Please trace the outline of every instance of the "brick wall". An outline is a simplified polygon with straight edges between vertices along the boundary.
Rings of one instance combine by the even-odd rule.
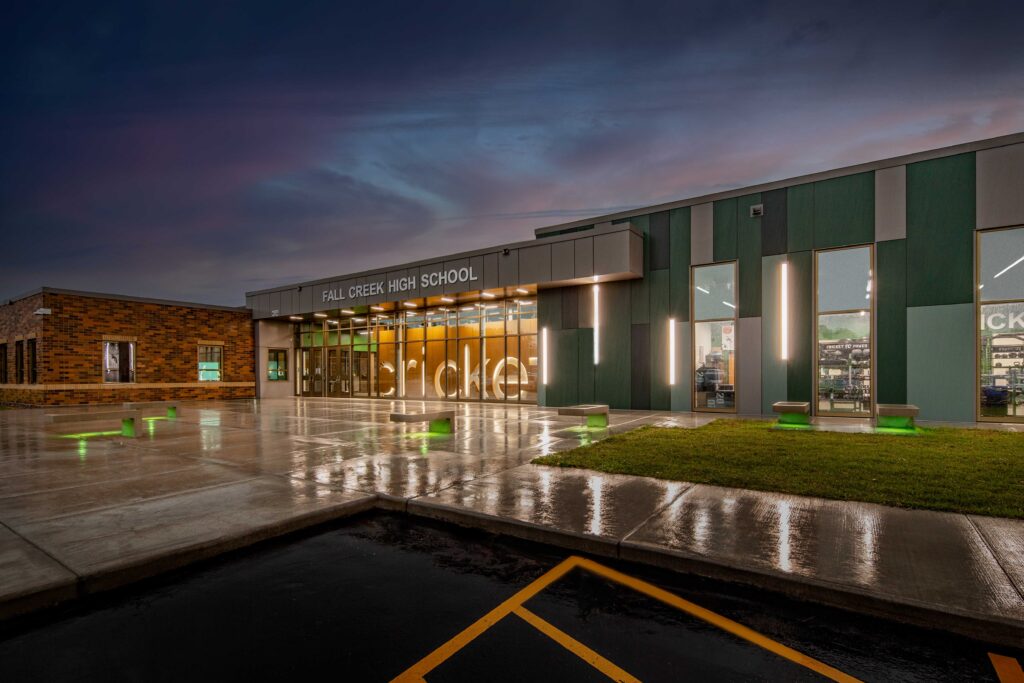
[[[249,312],[102,298],[46,291],[0,308],[0,340],[8,338],[9,382],[14,382],[14,338],[35,333],[37,338],[38,385],[0,385],[0,403],[42,405],[188,399],[252,398],[255,394],[253,326]],[[103,383],[103,342],[107,340],[136,341],[135,382],[130,384]],[[223,342],[222,382],[198,382],[198,344],[200,340]],[[41,307],[51,308],[49,316],[35,316],[32,312]]]

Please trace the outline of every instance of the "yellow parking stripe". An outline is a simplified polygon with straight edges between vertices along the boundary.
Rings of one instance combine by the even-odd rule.
[[[526,621],[615,680],[636,680],[626,672],[523,607],[524,603],[577,567],[611,580],[680,610],[773,653],[816,672],[829,679],[846,683],[860,683],[859,680],[821,662],[766,637],[755,631],[648,583],[581,557],[571,556],[522,589],[394,679],[393,683],[425,683],[425,676],[500,620],[513,613]],[[1001,682],[1024,683],[1023,679],[1007,678]],[[604,670],[596,662],[601,662],[608,670]]]
[[[559,629],[522,606],[512,612],[550,638],[611,679],[621,683],[639,683],[641,679],[638,679]]]
[[[492,610],[394,679],[394,682],[421,682],[424,676],[449,658],[489,628],[520,606],[529,599],[563,576],[576,565],[576,558],[570,557],[563,561]]]
[[[1024,671],[1017,659],[991,653],[987,653],[1001,683],[1024,683]]]
[[[632,577],[584,558],[579,558],[578,566],[676,608],[769,651],[814,671],[832,680],[852,683],[859,680],[830,666],[770,639],[753,630],[646,582]]]

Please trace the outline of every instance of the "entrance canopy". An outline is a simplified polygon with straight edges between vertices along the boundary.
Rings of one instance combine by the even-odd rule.
[[[431,300],[462,293],[488,291],[498,296],[515,296],[515,289],[528,287],[532,290],[597,282],[641,278],[643,274],[643,236],[628,223],[598,226],[594,229],[553,236],[359,273],[328,278],[247,293],[246,300],[254,319],[292,319],[330,311],[365,311],[367,307],[401,303],[407,301],[431,304]]]

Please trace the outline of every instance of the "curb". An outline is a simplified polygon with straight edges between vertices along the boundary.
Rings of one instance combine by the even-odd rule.
[[[651,545],[562,530],[530,522],[494,516],[464,508],[416,498],[405,498],[377,494],[249,530],[240,535],[200,543],[134,564],[89,574],[67,582],[52,584],[38,591],[14,596],[0,603],[0,621],[42,610],[102,592],[111,590],[268,540],[373,510],[404,514],[597,556],[625,561],[773,591],[797,599],[930,629],[934,629],[1010,647],[1019,647],[1024,640],[1024,619],[1017,621],[920,603],[871,594],[853,587],[748,568]]]

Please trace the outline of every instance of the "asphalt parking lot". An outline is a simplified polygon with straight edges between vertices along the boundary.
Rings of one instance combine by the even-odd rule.
[[[380,513],[257,547],[166,576],[40,614],[0,624],[0,681],[126,680],[294,680],[331,673],[338,680],[514,681],[535,680],[944,680],[1013,681],[1024,653],[944,634],[803,603],[758,590],[621,563],[577,557],[552,548]]]

